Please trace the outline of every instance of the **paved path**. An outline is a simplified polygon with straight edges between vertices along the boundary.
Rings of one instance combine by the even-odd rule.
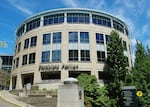
[[[19,107],[17,106],[12,104],[6,101],[0,97],[0,107]]]

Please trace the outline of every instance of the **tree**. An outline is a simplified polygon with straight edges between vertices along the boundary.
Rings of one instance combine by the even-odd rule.
[[[116,105],[114,105],[114,107],[119,106],[120,101],[121,97],[121,83],[126,80],[125,79],[128,69],[127,70],[128,65],[127,62],[126,58],[127,59],[125,55],[124,54],[124,48],[122,42],[122,40],[119,35],[116,31],[112,31],[110,37],[110,41],[108,42],[107,49],[107,53],[108,51],[107,56],[108,54],[107,58],[107,62],[108,68],[107,72],[108,72],[110,76],[111,74],[112,79],[110,83],[109,84],[108,82],[107,89],[109,93],[109,95],[111,99],[115,99],[116,101]]]
[[[139,90],[143,92],[143,96],[138,98],[139,102],[139,106],[142,107],[149,107],[150,103],[150,99],[148,95],[150,92],[150,60],[148,55],[147,52],[148,51],[150,50],[145,51],[144,47],[143,47],[142,43],[138,42],[137,42],[135,55],[135,59],[134,66],[132,70],[133,79],[133,83],[136,87],[138,91]]]
[[[106,91],[105,87],[101,87],[101,86],[97,84],[97,80],[95,76],[94,75],[82,74],[78,76],[78,80],[80,85],[84,88],[84,93],[87,99],[89,100],[93,107],[110,107],[110,102],[111,104],[109,97],[107,95],[107,89]]]

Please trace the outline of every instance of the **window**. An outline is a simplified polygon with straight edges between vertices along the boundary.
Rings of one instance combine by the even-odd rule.
[[[78,32],[69,32],[69,43],[78,43]]]
[[[104,83],[107,83],[111,81],[112,79],[112,75],[111,75],[106,71],[98,71],[98,75],[99,79],[104,81]]]
[[[78,50],[69,50],[69,61],[78,61]]]
[[[124,28],[122,24],[118,22],[113,20],[113,25],[114,29],[118,30],[123,33],[124,33]]]
[[[42,54],[42,61],[40,62],[50,62],[50,51],[43,51]]]
[[[21,41],[18,45],[18,52],[20,52],[21,46]]]
[[[126,35],[129,35],[128,29],[127,28],[125,29]]]
[[[61,61],[61,50],[53,50],[52,53],[52,62],[57,62]]]
[[[80,43],[89,43],[89,33],[87,32],[80,32]]]
[[[27,55],[23,55],[23,58],[22,65],[26,65],[27,63]]]
[[[89,23],[90,21],[89,14],[83,13],[67,13],[67,22],[70,23]]]
[[[97,44],[101,43],[104,44],[104,40],[103,35],[104,34],[96,33],[96,42]]]
[[[0,59],[2,59],[2,65],[12,65],[12,63],[13,57],[11,56],[1,56]]]
[[[54,44],[61,43],[61,32],[57,32],[53,33],[53,42]]]
[[[16,69],[19,65],[19,58],[17,58],[16,61]]]
[[[90,61],[90,54],[89,50],[81,50],[81,61]]]
[[[29,64],[31,64],[35,63],[35,53],[31,53],[30,55],[29,53]]]
[[[125,41],[123,41],[123,44],[124,50],[128,51],[127,50],[127,45]]]
[[[40,26],[40,18],[39,18],[37,19],[36,19],[28,23],[27,24],[27,31],[29,31],[36,28]]]
[[[24,29],[25,25],[24,25],[20,27],[17,32],[17,38],[18,38],[24,33]]]
[[[105,62],[105,52],[103,51],[97,51],[97,61],[100,62]]]
[[[94,24],[101,25],[109,27],[111,27],[111,22],[110,18],[109,18],[102,16],[96,15],[92,15],[92,20]]]
[[[33,36],[35,37],[31,37],[31,42],[30,46],[33,47],[31,46],[36,46],[37,38],[37,36]]]
[[[63,23],[64,21],[64,14],[63,13],[61,14],[57,14],[46,16],[44,18],[44,25],[55,24]]]
[[[24,43],[24,49],[28,48],[29,44],[29,39],[26,39]]]
[[[105,35],[106,41],[107,44],[110,40],[110,35]]]
[[[129,61],[127,56],[125,56],[125,60],[128,66],[129,66]]]
[[[46,34],[43,34],[43,45],[50,44],[51,38],[51,37],[50,33]]]

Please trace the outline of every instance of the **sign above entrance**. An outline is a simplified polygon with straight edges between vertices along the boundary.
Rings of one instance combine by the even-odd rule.
[[[47,72],[52,71],[66,70],[77,70],[78,69],[78,65],[74,65],[68,64],[70,65],[64,64],[60,65],[40,65],[39,67],[39,71]]]

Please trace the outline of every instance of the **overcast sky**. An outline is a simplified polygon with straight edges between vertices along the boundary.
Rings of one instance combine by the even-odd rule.
[[[134,53],[136,40],[142,41],[142,42],[145,48],[148,44],[150,48],[150,1],[148,0],[1,0],[0,7],[0,41],[4,41],[8,44],[7,47],[0,47],[0,54],[6,54],[13,55],[15,39],[15,33],[16,27],[20,24],[27,18],[39,12],[40,12],[52,9],[61,8],[85,8],[94,9],[106,12],[117,17],[118,18],[122,20],[128,25],[130,34],[131,46],[133,55],[134,57]]]

